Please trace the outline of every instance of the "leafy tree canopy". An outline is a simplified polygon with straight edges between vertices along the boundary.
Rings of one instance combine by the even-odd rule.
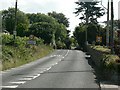
[[[3,28],[5,29],[12,34],[15,26],[15,8],[10,8],[7,10],[3,10],[2,13],[2,20]],[[25,13],[24,13],[18,9],[17,12],[17,35],[22,36],[24,36],[25,33],[24,32],[28,30],[29,26],[29,21]]]
[[[80,18],[80,19],[84,20],[89,23],[98,23],[97,20],[97,18],[99,18],[105,14],[104,9],[98,5],[100,3],[98,2],[97,2],[93,0],[91,0],[89,3],[88,1],[86,2],[83,0],[84,1],[78,0],[79,1],[75,2],[78,6],[78,8],[74,8],[77,10],[74,12],[78,17],[79,13],[81,15]]]
[[[69,27],[69,23],[68,18],[67,19],[63,13],[56,13],[55,11],[51,12],[53,13],[49,12],[48,15],[53,17],[54,18],[61,24],[66,25],[64,26]]]
[[[36,23],[39,22],[44,22],[51,23],[55,23],[57,21],[53,18],[51,18],[51,17],[44,14],[39,13],[35,14],[34,13],[32,14],[27,13],[29,14],[27,14],[29,21],[30,19],[30,24]]]

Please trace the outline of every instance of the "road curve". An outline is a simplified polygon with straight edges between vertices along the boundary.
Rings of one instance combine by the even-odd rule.
[[[87,55],[83,52],[78,50],[56,50],[56,51],[49,55],[43,58],[30,63],[25,65],[2,72],[2,88],[95,88],[98,90],[99,90],[99,86],[97,82],[96,77],[94,73],[94,69],[90,66],[88,61],[90,61],[85,58],[86,56]]]

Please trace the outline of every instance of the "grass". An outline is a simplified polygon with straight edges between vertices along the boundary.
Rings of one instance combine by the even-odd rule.
[[[99,46],[92,46],[90,47],[98,51],[109,53],[111,53],[111,49],[107,48],[108,47],[101,46],[97,45]]]
[[[111,54],[111,50],[108,48],[104,46],[91,46],[91,48],[97,51],[103,52],[101,53],[101,56],[102,56],[102,62],[105,62],[103,63],[105,65],[106,69],[109,69],[109,70],[115,69],[115,66],[118,62],[120,62],[120,59],[119,56]],[[102,54],[103,53],[103,54]],[[99,56],[98,56],[99,57]]]
[[[3,59],[2,60],[2,70],[4,70],[20,66],[27,63],[34,61],[43,57],[47,55],[53,51],[53,49],[49,46],[44,45],[41,45],[37,46],[31,46],[30,48],[22,47],[24,46],[20,47],[6,46],[1,47],[3,48],[2,53],[3,51],[2,56]]]

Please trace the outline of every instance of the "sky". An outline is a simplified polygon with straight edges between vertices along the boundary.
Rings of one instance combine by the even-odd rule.
[[[77,8],[77,5],[74,3],[79,0],[18,0],[18,8],[22,11],[26,13],[43,13],[47,14],[49,12],[56,11],[57,13],[61,13],[65,14],[68,19],[69,17],[70,27],[68,29],[72,31],[74,31],[74,29],[80,22],[79,17],[75,17],[77,16],[72,12],[75,12],[75,8]],[[14,7],[15,3],[16,0],[0,0],[0,10],[8,9],[10,7]],[[113,0],[114,2],[114,19],[118,19],[118,3],[120,0]],[[99,19],[97,20],[100,22],[106,21],[107,20],[107,16],[105,15]],[[107,6],[107,1],[109,0],[102,0],[103,1],[102,3],[106,8]],[[120,8],[120,3],[119,6]],[[87,1],[89,0],[85,0]],[[102,1],[100,0],[98,0],[100,1]]]

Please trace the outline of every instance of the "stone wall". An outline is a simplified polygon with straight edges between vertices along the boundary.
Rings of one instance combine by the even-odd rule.
[[[118,66],[120,66],[120,64],[118,63],[115,64],[113,68],[114,69],[107,69],[107,67],[105,65],[105,60],[104,59],[105,55],[107,55],[111,53],[99,51],[95,49],[93,49],[89,44],[87,47],[87,50],[91,56],[91,61],[92,59],[98,69],[101,73],[105,79],[111,80],[114,81],[118,81],[119,76],[118,78],[118,71],[117,73],[118,69]],[[119,68],[120,70],[120,67]]]

